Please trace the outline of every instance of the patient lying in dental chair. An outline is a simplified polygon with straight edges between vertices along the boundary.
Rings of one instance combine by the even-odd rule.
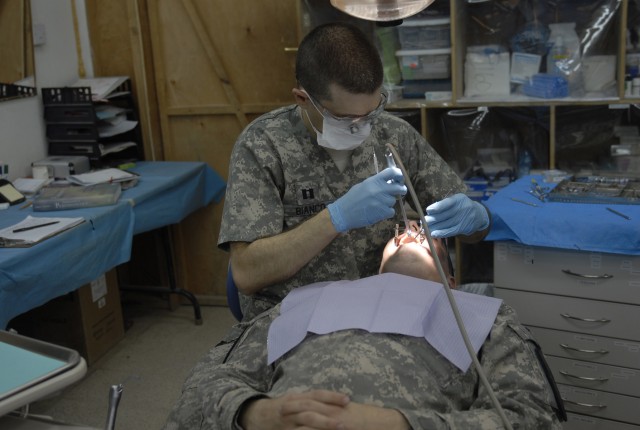
[[[472,365],[460,364],[460,355],[447,350],[447,345],[438,334],[427,336],[428,324],[410,335],[403,333],[412,329],[400,327],[402,322],[412,323],[413,311],[387,319],[401,323],[378,326],[374,331],[348,327],[349,322],[340,323],[323,334],[315,333],[306,310],[302,314],[302,320],[308,322],[301,340],[274,354],[274,338],[292,342],[286,331],[291,325],[277,323],[279,318],[295,318],[296,304],[309,302],[303,297],[288,299],[248,323],[239,324],[245,330],[230,350],[223,364],[211,368],[198,387],[199,401],[203,408],[202,428],[237,429],[283,429],[300,427],[315,429],[475,429],[502,428],[502,423]],[[544,375],[544,361],[528,331],[521,326],[513,310],[504,304],[498,303],[490,318],[487,332],[481,335],[477,355],[497,398],[514,429],[561,429],[558,416],[564,419],[564,409],[556,400],[553,380]],[[384,252],[379,275],[357,281],[301,288],[297,294],[312,296],[325,287],[344,286],[348,294],[375,294],[366,285],[375,285],[379,288],[422,288],[438,296],[436,288],[443,292],[439,275],[427,243],[414,236],[390,240]],[[448,269],[448,262],[442,241],[434,240],[443,268]],[[484,315],[474,315],[473,307],[461,307],[461,311],[471,323]],[[320,299],[313,306],[313,312],[330,312]],[[436,300],[426,300],[430,306],[437,308],[450,305]],[[385,294],[379,294],[378,306],[388,304]],[[457,298],[475,295],[456,292]],[[450,287],[456,287],[452,275],[448,280]],[[334,313],[336,322],[345,313]],[[477,295],[478,299],[499,300]],[[471,296],[468,303],[476,303]]]

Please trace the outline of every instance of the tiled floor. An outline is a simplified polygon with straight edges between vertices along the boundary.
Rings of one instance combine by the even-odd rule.
[[[116,430],[158,429],[162,427],[168,414],[179,394],[182,383],[189,371],[200,357],[221,339],[235,321],[227,307],[202,307],[203,325],[198,326],[194,324],[192,307],[185,305],[174,311],[167,310],[166,303],[157,299],[148,299],[132,305],[124,305],[126,320],[133,322],[122,341],[89,368],[87,375],[77,384],[64,390],[61,394],[31,405],[30,413],[46,415],[60,421],[104,429],[107,418],[109,389],[111,385],[125,384],[117,415]]]

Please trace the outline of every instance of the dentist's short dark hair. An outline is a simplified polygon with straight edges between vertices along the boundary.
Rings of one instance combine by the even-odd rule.
[[[330,100],[329,84],[333,83],[354,94],[372,94],[378,91],[383,81],[383,69],[380,55],[375,47],[361,30],[352,25],[344,23],[329,23],[314,28],[303,40],[299,46],[296,61],[296,78],[299,86],[303,88],[313,97],[319,100]]]

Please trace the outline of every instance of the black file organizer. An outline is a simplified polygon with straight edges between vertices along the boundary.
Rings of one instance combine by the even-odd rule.
[[[68,156],[87,156],[94,167],[111,166],[128,162],[144,159],[139,120],[131,89],[131,81],[128,79],[111,92],[112,96],[105,100],[93,101],[90,87],[66,87],[42,88],[42,94],[46,127],[46,134],[49,146],[49,155]],[[126,109],[126,120],[138,121],[138,125],[129,131],[108,137],[100,137],[99,130],[101,123],[96,114],[96,107],[100,104],[105,104]],[[137,145],[127,148],[121,151],[104,155],[101,148],[108,144],[132,141]]]

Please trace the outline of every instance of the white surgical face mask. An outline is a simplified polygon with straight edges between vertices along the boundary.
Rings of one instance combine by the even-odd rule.
[[[323,128],[321,132],[314,126],[307,112],[305,112],[310,123],[317,135],[317,140],[319,145],[327,148],[338,150],[351,150],[356,148],[361,145],[371,133],[371,122],[380,115],[386,104],[387,98],[385,94],[381,94],[381,100],[378,106],[375,110],[364,116],[358,117],[337,117],[323,107],[316,101],[305,91],[311,103],[314,107],[323,117]]]
[[[343,124],[331,118],[323,117],[323,128],[321,133],[314,125],[305,110],[309,122],[317,135],[317,141],[319,145],[328,148],[338,150],[352,150],[358,147],[369,137],[371,130],[371,122],[364,122],[347,127]]]

